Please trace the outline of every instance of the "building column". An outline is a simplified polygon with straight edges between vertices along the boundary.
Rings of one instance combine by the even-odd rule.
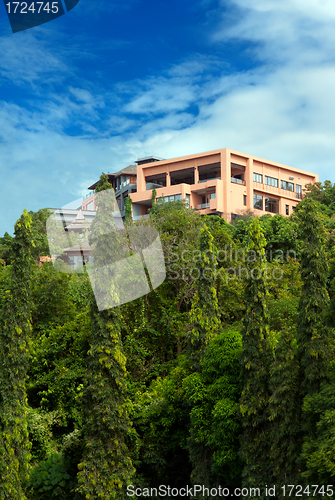
[[[245,178],[246,182],[247,200],[247,204],[246,206],[247,210],[253,210],[253,160],[252,158],[248,158],[246,167]]]
[[[140,167],[142,166],[137,166],[137,177],[136,181],[137,185],[137,192],[141,192],[146,191],[146,184],[145,180],[144,169]]]
[[[221,178],[223,182],[223,215],[229,223],[231,216],[231,211],[232,210],[228,211],[228,205],[230,206],[229,202],[230,198],[231,185],[231,174],[230,157],[230,153],[228,148],[221,150]]]
[[[171,180],[170,173],[168,170],[166,173],[166,187],[172,186],[171,185]]]
[[[194,170],[194,184],[198,184],[199,182],[199,172],[198,167],[199,166],[195,165]]]

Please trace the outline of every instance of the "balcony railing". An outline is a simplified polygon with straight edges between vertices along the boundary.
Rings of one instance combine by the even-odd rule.
[[[205,209],[210,207],[210,203],[206,203],[202,204],[199,204],[198,207],[199,211],[201,209]]]
[[[238,178],[232,177],[231,178],[231,182],[234,183],[244,185],[246,185],[246,181],[243,180]]]
[[[86,199],[93,195],[94,193],[94,191],[90,191],[89,193],[85,195],[84,199]]]
[[[136,184],[136,180],[134,179],[128,178],[127,180],[122,182],[119,189],[124,187],[129,184]]]
[[[149,214],[145,214],[145,215],[134,216],[132,217],[133,221],[137,221],[143,218],[143,219],[147,219],[151,216]]]
[[[197,182],[202,183],[213,180],[221,180],[221,177],[219,177],[213,176],[213,177],[205,179],[200,180]]]
[[[253,181],[253,183],[254,189],[281,196],[286,197],[300,199],[302,199],[302,193],[296,193],[293,191],[281,188],[282,187],[273,186],[269,184],[259,183],[255,181]]]

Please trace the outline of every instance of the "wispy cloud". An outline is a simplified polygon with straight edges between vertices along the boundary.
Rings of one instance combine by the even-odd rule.
[[[211,36],[213,47],[220,45],[222,51],[230,44],[239,43],[241,48],[256,63],[251,70],[227,73],[224,69],[220,76],[215,75],[210,81],[199,81],[198,73],[192,74],[180,85],[184,90],[178,97],[173,89],[178,90],[174,74],[162,81],[147,81],[151,84],[126,109],[133,112],[151,113],[165,108],[172,119],[176,110],[182,111],[182,99],[185,108],[190,104],[189,95],[199,107],[199,115],[181,130],[160,130],[161,135],[146,136],[147,123],[136,136],[142,136],[142,146],[148,154],[150,148],[159,149],[164,156],[190,153],[199,150],[213,149],[226,146],[297,166],[319,172],[321,178],[335,178],[332,169],[332,160],[334,156],[335,110],[334,90],[335,86],[335,66],[334,62],[335,34],[333,28],[335,13],[335,4],[327,0],[289,1],[262,0],[250,3],[245,0],[230,1],[230,10],[223,13],[216,30]],[[167,100],[171,108],[168,112]]]
[[[47,36],[43,42],[36,35],[29,32],[24,32],[16,35],[14,40],[12,35],[4,36],[0,38],[0,50],[1,54],[0,63],[0,75],[17,85],[35,84],[43,79],[44,83],[47,84],[49,80],[54,81],[59,79],[60,75],[71,73],[71,70],[63,60],[55,54],[47,40]]]

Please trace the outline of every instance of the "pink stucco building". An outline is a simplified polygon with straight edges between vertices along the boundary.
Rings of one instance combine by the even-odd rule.
[[[132,200],[133,216],[135,220],[148,214],[148,210],[151,206],[152,190],[156,188],[157,198],[164,198],[167,202],[184,198],[191,208],[205,214],[214,214],[225,217],[228,221],[246,211],[251,211],[260,216],[268,213],[273,214],[290,215],[296,205],[302,197],[303,190],[306,184],[318,182],[318,175],[306,171],[225,148],[218,150],[166,160],[162,160],[151,157],[142,159],[137,161],[137,191],[129,194]]]

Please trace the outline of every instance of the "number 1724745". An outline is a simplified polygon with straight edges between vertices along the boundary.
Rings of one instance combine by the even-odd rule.
[[[11,1],[6,4],[8,14],[26,14],[30,13],[37,14],[53,13],[54,14],[58,13],[59,9],[58,5],[60,1],[46,2],[31,2],[28,7],[28,2],[19,2]]]
[[[333,497],[333,485],[310,485],[306,486],[296,485],[285,485],[281,487],[283,496],[294,497],[303,497],[305,498],[310,496],[318,499],[322,497]]]

